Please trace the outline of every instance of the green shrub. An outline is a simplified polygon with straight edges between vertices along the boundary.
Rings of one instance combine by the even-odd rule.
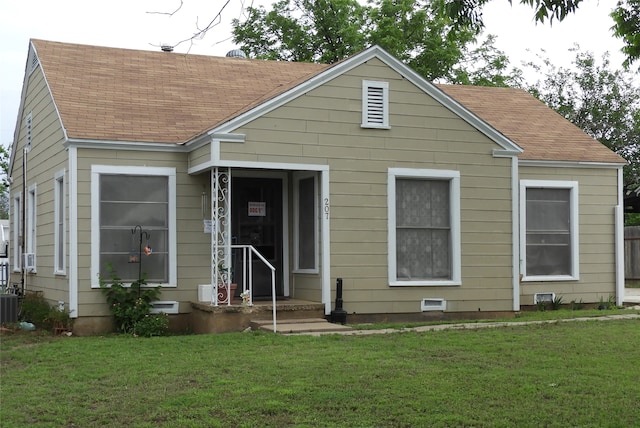
[[[49,329],[51,325],[50,321],[47,320],[51,311],[51,307],[44,297],[42,293],[27,292],[22,300],[20,311],[20,320],[34,324],[38,328]]]
[[[168,315],[164,313],[157,314],[148,314],[134,324],[134,334],[138,336],[149,337],[166,335],[168,331]]]
[[[133,282],[130,286],[125,286],[115,272],[111,271],[110,281],[107,282],[100,276],[100,286],[102,291],[106,298],[110,310],[114,317],[115,327],[118,332],[130,334],[136,334],[136,325],[147,316],[150,314],[151,302],[157,300],[160,294],[160,287],[145,287],[146,283],[144,276],[138,281]]]
[[[555,310],[559,310],[561,307],[563,303],[563,297],[561,296],[556,296],[551,303],[552,309]]]

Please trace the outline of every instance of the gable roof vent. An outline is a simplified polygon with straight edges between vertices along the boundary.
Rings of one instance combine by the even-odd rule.
[[[235,58],[246,58],[246,54],[242,50],[238,49],[234,49],[227,52],[226,57]]]
[[[389,129],[389,86],[388,82],[380,82],[363,80],[362,85],[362,122],[361,126],[365,128],[374,128]]]

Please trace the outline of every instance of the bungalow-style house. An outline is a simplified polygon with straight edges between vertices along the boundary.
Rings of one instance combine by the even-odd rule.
[[[274,298],[318,303],[329,316],[336,298],[337,279],[341,278],[343,308],[350,319],[414,318],[518,311],[553,298],[590,304],[613,298],[621,305],[624,291],[622,243],[622,159],[525,92],[520,89],[434,85],[377,46],[336,64],[293,63],[130,50],[31,40],[10,164],[11,185],[12,281],[70,310],[79,334],[110,329],[110,313],[99,286],[110,265],[123,281],[134,281],[144,274],[148,283],[162,286],[161,305],[177,324],[186,325],[199,300],[213,306],[239,305],[240,298],[227,303],[224,293],[230,274],[238,285],[235,297],[248,288],[250,302]]]

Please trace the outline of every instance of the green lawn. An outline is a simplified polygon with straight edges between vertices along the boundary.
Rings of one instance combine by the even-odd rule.
[[[163,427],[421,427],[425,426],[526,427],[624,427],[640,425],[640,320],[571,322],[472,330],[454,330],[419,333],[410,332],[365,336],[285,336],[254,332],[233,334],[137,338],[125,336],[85,337],[52,337],[38,332],[6,334],[1,337],[1,386],[0,427],[81,427],[110,426]]]

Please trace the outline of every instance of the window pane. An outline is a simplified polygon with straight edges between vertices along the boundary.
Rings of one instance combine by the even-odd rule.
[[[298,184],[298,216],[298,269],[315,269],[315,246],[316,242],[315,217],[315,179],[312,177],[300,180]]]
[[[396,184],[396,249],[397,279],[403,280],[450,279],[451,275],[450,208],[449,203],[450,181],[444,180],[397,179]]]
[[[103,277],[108,277],[107,266],[112,266],[118,276],[125,282],[138,280],[140,274],[145,274],[148,282],[168,282],[168,178],[163,176],[113,175],[101,175],[100,180],[100,272]],[[153,250],[150,255],[140,254],[141,249],[148,245]],[[132,233],[136,225],[140,225],[146,233],[140,238],[139,229]],[[132,255],[136,256],[142,263],[132,263]]]
[[[526,188],[526,267],[528,275],[571,275],[572,259],[570,214],[571,215],[570,203],[571,189]]]

